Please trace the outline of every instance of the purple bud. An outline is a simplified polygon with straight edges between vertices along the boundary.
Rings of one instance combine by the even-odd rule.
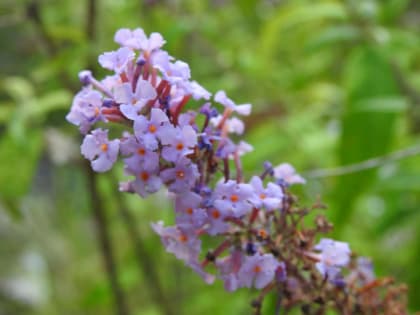
[[[92,72],[89,70],[82,70],[84,71],[80,71],[78,75],[80,82],[85,86],[90,84],[91,82],[92,76]]]

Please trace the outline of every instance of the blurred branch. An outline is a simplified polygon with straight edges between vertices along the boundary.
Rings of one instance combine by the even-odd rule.
[[[122,193],[117,190],[119,189],[113,189],[114,197],[117,203],[118,208],[126,226],[130,238],[133,243],[135,254],[140,271],[145,278],[147,285],[151,292],[151,296],[156,306],[161,307],[162,314],[169,315],[175,315],[174,310],[161,285],[158,274],[156,270],[154,261],[150,257],[150,255],[147,251],[145,243],[136,226],[136,219],[132,214],[125,200],[122,196]],[[117,178],[111,174],[111,180],[113,184],[118,183]]]
[[[58,49],[55,43],[48,33],[47,28],[42,18],[39,3],[37,0],[33,0],[28,3],[26,7],[26,14],[28,18],[32,21],[46,49],[46,51],[49,56],[53,56],[57,54]]]
[[[32,21],[39,36],[43,45],[45,46],[46,54],[50,57],[54,57],[58,55],[60,51],[58,46],[54,40],[50,35],[44,22],[42,18],[40,6],[38,0],[31,0],[26,6],[26,15],[29,20]],[[60,69],[58,76],[62,82],[69,90],[74,91],[76,90],[75,86],[72,81],[66,73]]]
[[[415,133],[420,133],[420,94],[410,83],[407,79],[399,65],[395,61],[391,61],[391,68],[393,72],[396,81],[402,93],[404,93],[406,97],[410,100],[411,104],[409,108],[409,114],[408,116],[411,123],[411,130]]]
[[[115,300],[116,314],[119,315],[128,315],[129,313],[127,305],[123,291],[118,281],[118,274],[111,242],[110,237],[109,229],[106,221],[106,217],[103,209],[104,209],[97,186],[97,175],[91,168],[89,162],[85,162],[85,166],[88,182],[89,195],[91,199],[91,205],[96,223],[97,230],[105,266]]]
[[[97,4],[96,0],[87,0],[88,3],[87,12],[86,30],[87,38],[90,40],[94,40],[96,37],[96,26],[97,8]]]
[[[344,175],[378,167],[394,161],[396,161],[420,154],[420,145],[416,145],[408,148],[393,152],[387,155],[382,156],[373,158],[360,162],[348,165],[335,168],[314,170],[303,173],[304,177],[309,178],[320,178]]]

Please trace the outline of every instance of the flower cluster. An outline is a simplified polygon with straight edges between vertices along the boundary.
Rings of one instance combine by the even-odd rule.
[[[165,226],[160,222],[152,224],[153,230],[160,236],[167,251],[173,254],[196,272],[209,284],[219,277],[224,283],[226,290],[233,291],[243,287],[261,289],[264,294],[276,288],[290,305],[303,298],[316,300],[324,290],[359,288],[374,281],[373,274],[367,270],[365,260],[352,268],[351,251],[346,243],[324,238],[316,245],[315,236],[330,229],[330,225],[321,217],[317,217],[315,229],[302,229],[301,220],[310,210],[295,207],[296,201],[288,190],[289,185],[306,183],[291,165],[285,163],[275,167],[266,161],[262,175],[244,179],[240,156],[252,150],[252,146],[243,141],[235,142],[232,134],[241,135],[245,127],[239,117],[249,115],[251,111],[251,104],[237,104],[221,90],[213,95],[192,79],[188,64],[175,59],[162,49],[165,41],[158,32],[147,36],[142,29],[120,29],[113,39],[121,46],[117,51],[106,52],[99,56],[99,64],[113,73],[102,80],[95,79],[90,71],[81,71],[79,77],[84,87],[75,97],[67,120],[76,125],[85,136],[81,148],[82,155],[91,162],[94,171],[103,172],[110,170],[121,156],[129,180],[120,184],[120,191],[135,193],[143,197],[157,192],[162,188],[167,189],[173,200],[176,219],[175,226]],[[91,129],[98,124],[105,126],[109,123],[119,123],[126,127],[121,136],[111,140],[107,129]],[[219,243],[213,249],[204,249],[203,239],[207,235]],[[309,278],[301,273],[307,269],[312,274]],[[316,286],[308,281],[318,281]]]

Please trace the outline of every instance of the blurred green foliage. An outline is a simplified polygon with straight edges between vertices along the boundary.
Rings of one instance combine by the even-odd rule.
[[[0,210],[0,314],[113,314],[113,299],[103,265],[92,214],[85,170],[78,151],[80,139],[76,129],[63,119],[71,104],[71,97],[78,90],[77,72],[89,66],[99,79],[105,72],[97,66],[96,55],[117,46],[112,42],[114,32],[121,27],[142,27],[147,32],[160,31],[167,41],[167,48],[172,55],[190,64],[194,78],[213,92],[223,88],[236,102],[252,102],[255,113],[246,121],[248,128],[244,137],[256,150],[243,159],[247,175],[260,171],[265,160],[277,163],[288,161],[302,172],[351,164],[407,147],[420,145],[420,2],[413,0],[324,0],[248,0],[182,0],[123,0],[52,1],[3,0],[0,5]],[[308,204],[320,195],[329,208],[326,213],[336,225],[335,237],[350,242],[354,251],[374,259],[377,275],[390,275],[409,284],[411,309],[420,309],[420,300],[415,297],[420,290],[420,270],[417,266],[420,259],[420,157],[413,156],[369,170],[336,177],[322,176],[297,189],[303,203]],[[169,297],[168,301],[175,314],[248,314],[252,293],[245,290],[232,294],[224,292],[220,282],[208,287],[194,274],[165,252],[157,236],[150,232],[149,222],[162,219],[168,223],[173,220],[170,203],[160,196],[142,200],[133,196],[124,196],[147,251]],[[100,175],[99,186],[117,258],[119,279],[126,294],[132,314],[152,315],[160,313],[159,302],[150,298],[151,285],[138,267],[132,243],[120,213],[115,176]],[[266,304],[267,314],[272,314],[271,305]]]

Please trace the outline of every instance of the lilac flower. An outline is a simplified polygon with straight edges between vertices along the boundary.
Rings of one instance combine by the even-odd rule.
[[[282,163],[274,168],[274,177],[282,182],[284,182],[289,185],[296,184],[305,184],[306,182],[304,178],[297,174],[294,168],[290,164],[286,163]]]
[[[122,139],[120,147],[121,153],[125,155],[130,155],[130,157],[124,159],[125,164],[131,169],[135,169],[137,165],[142,165],[146,169],[158,169],[159,163],[159,157],[158,153],[154,152],[158,147],[157,145],[154,147],[146,147],[142,138],[138,139],[133,136]]]
[[[225,120],[224,124],[224,128],[230,133],[234,133],[239,135],[243,134],[245,128],[244,125],[243,121],[235,117],[228,119]],[[210,121],[213,126],[217,127],[222,120],[223,119],[223,115],[218,115],[218,116],[211,119]]]
[[[194,152],[192,149],[197,145],[197,134],[191,126],[187,125],[180,128],[175,128],[173,132],[167,135],[164,139],[163,137],[161,143],[165,146],[162,151],[162,157],[166,160],[172,162],[176,161],[183,156],[185,156]]]
[[[140,49],[141,43],[142,41],[146,39],[146,36],[143,30],[144,29],[138,28],[132,31],[130,29],[124,28],[123,29],[119,29],[115,34],[114,39],[115,42],[123,46],[128,47],[134,49]]]
[[[98,172],[104,172],[109,170],[115,162],[117,158],[118,154],[120,141],[117,139],[110,141],[108,139],[108,131],[100,129],[95,129],[97,130],[93,130],[91,134],[86,135],[81,146],[81,152],[84,157],[91,160],[92,169]]]
[[[258,197],[256,207],[264,206],[268,210],[272,210],[280,208],[282,203],[283,193],[280,187],[275,184],[270,182],[267,184],[267,188],[263,188],[263,183],[260,177],[256,176],[253,176],[250,183]]]
[[[188,111],[179,115],[178,120],[178,126],[182,127],[187,125],[192,126],[195,131],[198,129],[195,123],[195,120],[197,115],[196,113],[192,111]]]
[[[351,252],[349,247],[347,243],[343,242],[336,241],[329,239],[323,238],[313,249],[320,251],[319,258],[319,262],[316,263],[316,267],[321,274],[325,277],[328,277],[329,281],[334,281],[340,274],[341,268],[347,266],[350,260],[350,256]]]
[[[164,170],[160,173],[161,178],[165,183],[169,183],[168,187],[171,192],[180,193],[185,192],[193,186],[199,175],[198,171],[197,166],[188,159],[182,156],[175,164],[176,165],[172,168]]]
[[[229,157],[229,158],[233,157],[233,155],[235,152],[237,148],[237,147],[233,141],[231,139],[227,138],[223,138],[219,143],[219,145],[216,151],[216,156],[220,157],[222,159]]]
[[[217,184],[214,194],[215,201],[214,202],[214,206],[221,211],[228,211],[232,216],[236,217],[240,217],[246,214],[251,210],[253,206],[253,202],[257,198],[251,185],[247,184],[239,183],[239,185],[236,181],[230,180],[225,183],[221,183]]]
[[[160,109],[156,108],[152,108],[150,116],[150,120],[143,116],[139,116],[135,119],[134,124],[134,128],[135,134],[139,139],[142,138],[146,147],[151,148],[156,147],[158,143],[158,138],[165,141],[166,138],[171,136],[174,128],[169,124],[169,120],[166,114]]]
[[[236,290],[240,287],[238,277],[238,273],[242,266],[245,258],[241,250],[233,250],[229,256],[222,258],[216,259],[216,265],[220,273],[220,277],[224,282],[225,290],[231,292]]]
[[[141,79],[138,80],[134,93],[130,83],[124,83],[118,86],[114,90],[114,98],[116,102],[121,104],[120,107],[121,112],[129,119],[134,120],[138,117],[140,112],[149,100],[155,99],[157,95],[156,91],[150,82]]]
[[[375,280],[375,277],[371,260],[365,257],[358,257],[357,260],[357,264],[355,269],[353,269],[351,273],[345,278],[345,282],[348,283],[352,283],[356,282],[359,286],[363,286],[370,283]]]
[[[102,94],[97,91],[93,90],[89,88],[83,88],[74,98],[73,103],[70,112],[67,114],[66,119],[73,124],[79,127],[80,131],[84,134],[88,132],[92,125],[96,122],[105,119],[101,113],[103,98]]]
[[[102,67],[107,69],[112,70],[119,74],[126,71],[126,69],[130,62],[132,62],[135,56],[134,52],[126,47],[122,47],[116,51],[106,52],[99,56],[98,60]]]
[[[201,250],[201,241],[194,235],[189,231],[184,231],[178,227],[174,226],[166,227],[163,226],[163,221],[159,221],[159,222],[151,224],[153,229],[161,238],[163,244],[168,252],[172,253],[179,259],[188,262],[193,261],[197,261],[197,258]]]
[[[277,267],[280,265],[276,258],[271,254],[260,254],[258,253],[252,256],[246,256],[245,261],[241,267],[238,273],[239,285],[244,286],[249,288],[253,286],[258,289],[261,289],[268,285],[274,278]]]
[[[126,158],[125,171],[127,175],[133,175],[136,177],[134,181],[132,181],[131,186],[132,189],[141,196],[144,197],[159,190],[162,184],[162,182],[158,174],[158,165],[155,166],[155,168],[146,168],[144,163],[137,164],[134,159],[132,160],[128,160],[128,162]]]
[[[203,87],[198,83],[195,81],[191,81],[193,82],[190,82],[188,93],[191,94],[193,99],[198,100],[202,99],[209,100],[211,96],[211,93],[209,92]]]
[[[214,100],[219,103],[226,107],[225,108],[238,113],[238,114],[247,116],[251,113],[251,109],[252,105],[250,104],[246,104],[236,105],[231,99],[227,97],[225,92],[221,90],[216,93],[214,97]]]
[[[164,80],[169,82],[173,85],[179,84],[183,82],[188,82],[191,76],[190,68],[189,68],[188,64],[182,61],[178,60],[173,63],[173,62],[157,64],[154,66],[161,71]]]
[[[200,195],[197,194],[190,191],[180,194],[176,194],[175,205],[175,211],[177,212],[176,221],[178,225],[190,225],[195,228],[202,227],[205,222],[207,218],[207,214],[205,210],[200,207],[202,199]]]
[[[207,213],[206,228],[205,226],[206,232],[210,235],[215,235],[227,232],[229,228],[229,224],[224,220],[232,213],[226,208],[222,208],[210,207],[212,206],[206,208]]]
[[[365,257],[358,257],[357,262],[357,271],[362,279],[364,280],[364,283],[368,283],[372,282],[375,278],[373,267],[371,260]]]

